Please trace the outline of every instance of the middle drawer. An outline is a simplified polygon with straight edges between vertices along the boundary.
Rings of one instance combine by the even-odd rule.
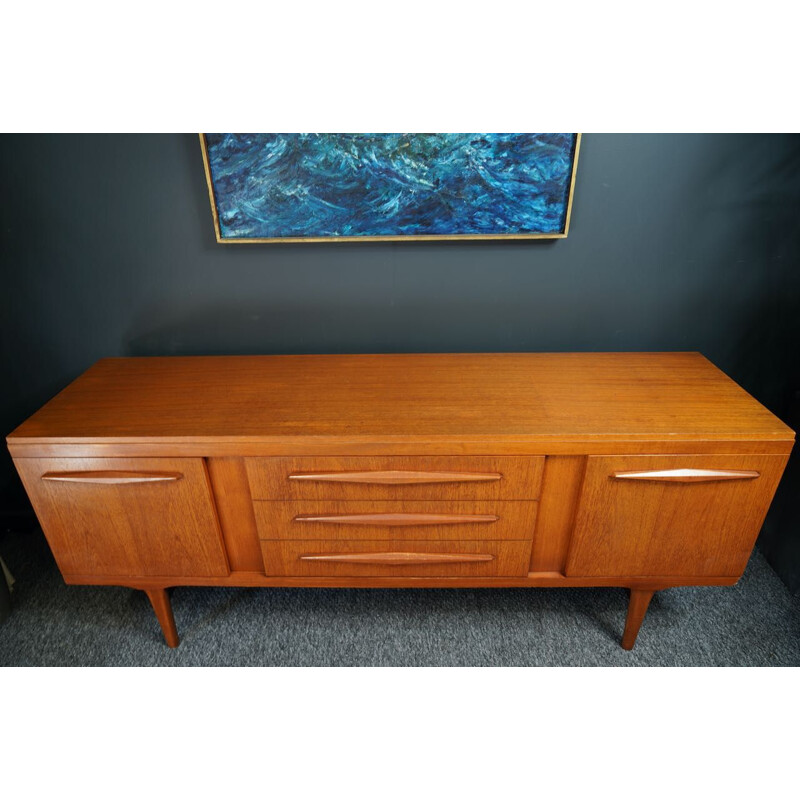
[[[253,506],[260,540],[289,539],[330,540],[357,539],[384,540],[411,539],[450,540],[494,540],[533,539],[538,502],[532,501],[481,502],[477,501],[437,502],[415,501],[318,501],[255,501]]]

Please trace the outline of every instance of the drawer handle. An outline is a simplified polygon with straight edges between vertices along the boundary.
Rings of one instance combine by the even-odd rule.
[[[182,473],[172,472],[148,472],[126,471],[79,471],[75,472],[49,472],[42,475],[42,480],[94,484],[132,484],[177,481],[183,477]]]
[[[474,473],[452,472],[389,470],[383,471],[312,473],[298,473],[288,475],[289,480],[302,481],[348,483],[386,485],[403,485],[472,482],[488,482],[501,480],[503,476],[499,473]]]
[[[619,480],[635,480],[689,483],[752,479],[760,477],[760,473],[756,471],[740,470],[723,470],[691,469],[685,468],[683,469],[659,470],[650,471],[614,472],[612,478]]]
[[[303,561],[318,561],[390,565],[409,565],[418,564],[487,562],[493,560],[494,556],[490,554],[446,554],[402,552],[390,552],[386,553],[352,553],[309,555],[302,555],[298,558]]]
[[[403,513],[374,513],[370,514],[316,515],[300,515],[293,518],[295,522],[329,523],[334,524],[363,525],[401,526],[444,525],[455,524],[493,523],[499,520],[499,516],[492,515]]]

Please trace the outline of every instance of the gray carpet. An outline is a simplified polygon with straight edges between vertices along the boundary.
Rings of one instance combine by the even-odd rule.
[[[0,627],[0,666],[670,666],[800,666],[800,597],[793,598],[759,553],[755,553],[742,580],[733,588],[675,588],[658,593],[654,598],[633,652],[622,651],[618,643],[624,623],[627,595],[624,589],[380,590],[176,588],[171,598],[182,643],[175,651],[166,646],[144,593],[123,588],[65,586],[40,531],[29,533],[7,533],[0,536],[0,552],[16,579],[11,616]]]

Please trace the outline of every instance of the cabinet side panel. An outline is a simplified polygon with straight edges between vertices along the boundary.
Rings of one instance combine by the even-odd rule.
[[[574,523],[576,509],[584,474],[586,462],[586,456],[548,456],[546,460],[538,518],[534,537],[530,570],[534,572],[553,572],[564,573],[570,540]]]
[[[235,571],[250,571],[263,572],[263,562],[244,459],[238,458],[208,458],[207,463],[210,480],[218,515],[231,569]]]

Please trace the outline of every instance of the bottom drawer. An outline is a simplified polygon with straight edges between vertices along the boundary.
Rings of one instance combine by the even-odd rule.
[[[528,571],[532,542],[527,540],[485,541],[411,541],[406,540],[348,540],[342,541],[320,540],[262,540],[261,545],[267,576],[322,576],[339,577],[362,576],[389,577],[465,577],[482,576],[493,577],[526,575]]]

